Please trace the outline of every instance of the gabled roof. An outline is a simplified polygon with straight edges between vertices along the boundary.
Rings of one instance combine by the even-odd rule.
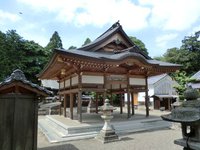
[[[92,51],[94,47],[109,39],[110,37],[118,32],[119,33],[123,36],[130,45],[131,46],[135,46],[135,45],[129,38],[125,32],[123,31],[122,27],[119,22],[117,22],[110,27],[110,28],[97,38],[93,41],[90,43],[79,48],[77,49],[79,50]]]
[[[118,73],[125,74],[128,70],[133,75],[143,75],[148,73],[149,76],[160,74],[160,73],[173,72],[179,69],[181,65],[164,62],[154,60],[137,47],[129,38],[123,30],[121,25],[117,22],[118,23],[113,24],[109,29],[92,42],[86,45],[74,50],[56,49],[54,50],[54,54],[50,61],[44,69],[38,76],[41,79],[58,79],[63,77],[59,76],[61,69],[69,71],[66,73],[70,74],[76,70],[86,71],[101,72],[106,71],[110,73]],[[119,43],[117,42],[119,38]]]
[[[162,74],[160,75],[152,76],[148,78],[148,84],[150,85],[154,84],[162,79],[166,76],[168,75],[166,74]]]
[[[37,92],[37,91],[41,94],[46,96],[52,94],[52,93],[43,87],[42,87],[27,80],[24,74],[21,70],[18,69],[14,71],[13,72],[10,77],[6,78],[3,82],[0,83],[0,91],[13,83],[18,82],[22,84],[23,85],[21,86],[26,85],[30,87],[30,89],[34,89],[33,91]]]

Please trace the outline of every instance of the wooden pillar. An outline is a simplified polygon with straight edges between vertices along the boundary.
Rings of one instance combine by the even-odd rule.
[[[168,110],[171,110],[171,101],[169,97],[168,100]]]
[[[61,104],[60,103],[59,110],[59,115],[61,115],[62,102],[61,101],[61,94],[59,92],[60,92],[60,81],[58,81],[59,87],[59,91],[58,89],[59,96],[59,100]]]
[[[79,122],[82,122],[82,92],[80,89],[78,92],[78,107],[79,111],[78,118]]]
[[[121,83],[120,86],[120,114],[124,113],[123,112],[123,102],[121,90],[122,90],[121,87]]]
[[[98,113],[98,94],[97,92],[95,97],[96,103],[96,113]]]
[[[148,89],[148,79],[147,81],[148,77],[147,75],[145,78],[145,86],[146,84],[145,91],[145,99],[146,113],[146,117],[150,116],[149,115],[149,102]]]
[[[78,113],[79,111],[78,118],[79,122],[82,122],[82,77],[79,71],[78,76]]]
[[[132,115],[136,114],[135,113],[134,104],[134,93],[133,92],[131,93],[132,99],[131,103],[132,109]]]
[[[130,87],[129,76],[129,72],[127,75],[127,118],[128,118],[132,117],[130,115]]]
[[[110,89],[111,93],[110,91],[111,97],[110,103],[113,107],[113,96],[112,89],[112,85],[111,83]]]
[[[64,114],[64,117],[66,117],[66,111],[67,99],[67,95],[65,93],[64,98],[64,112],[63,110]]]
[[[61,110],[62,104],[61,99],[61,95],[59,93],[59,101],[61,104],[59,106],[59,115],[61,115]]]
[[[123,114],[123,100],[122,93],[120,93],[120,114]]]
[[[104,86],[103,99],[103,105],[104,103],[107,95],[106,82],[106,74],[104,72],[104,83],[103,88]]]
[[[73,100],[74,94],[72,93],[70,93],[70,118],[73,119]]]

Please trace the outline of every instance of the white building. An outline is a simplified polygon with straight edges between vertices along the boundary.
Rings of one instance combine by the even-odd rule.
[[[179,96],[178,95],[173,87],[178,84],[176,81],[172,80],[172,79],[169,75],[165,74],[160,74],[162,75],[153,76],[148,78],[148,86],[149,92],[148,92],[150,100],[150,103],[153,105],[154,109],[160,109],[161,107],[165,109],[171,109],[171,104],[177,100],[175,99]],[[145,94],[144,92],[140,92],[139,94],[138,92],[138,100],[139,104],[144,104],[145,100]]]

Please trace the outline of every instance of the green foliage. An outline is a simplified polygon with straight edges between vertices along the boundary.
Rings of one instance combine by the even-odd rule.
[[[25,74],[28,80],[30,80],[35,83],[38,82],[36,75],[37,74],[41,71],[47,61],[47,54],[42,46],[39,45],[33,41],[29,41],[25,40],[19,35],[17,34],[15,30],[11,30],[6,32],[6,34],[0,32],[0,54],[1,52],[0,59],[0,66],[1,70],[0,71],[0,81],[1,81],[11,74],[13,70],[17,69],[21,69]]]
[[[199,36],[200,32],[196,32],[195,35],[191,36],[189,36],[185,37],[182,41],[182,46],[179,48],[174,48],[168,49],[166,53],[162,56],[164,57],[159,59],[169,62],[173,63],[182,64],[183,65],[182,70],[186,72],[188,74],[186,75],[191,75],[195,73],[200,70],[200,49],[200,43]]]
[[[86,38],[86,39],[83,45],[82,46],[86,45],[90,43],[91,43],[91,42],[90,38]]]
[[[78,48],[75,46],[71,46],[67,49],[70,50],[72,50]]]
[[[55,31],[50,39],[50,40],[46,47],[45,46],[45,50],[46,50],[49,57],[52,55],[54,49],[57,48],[61,48],[62,49],[63,48],[62,41],[57,31]]]
[[[172,74],[172,78],[173,78],[177,81],[179,85],[178,85],[174,87],[179,95],[180,95],[180,99],[184,99],[184,96],[183,95],[186,89],[186,87],[187,83],[191,82],[195,79],[191,79],[187,76],[185,71],[178,71]]]
[[[24,56],[27,56],[23,58],[23,64],[25,64],[23,68],[24,71],[27,78],[33,80],[31,81],[36,82],[38,81],[36,77],[32,75],[37,75],[43,68],[46,63],[47,63],[48,59],[47,55],[43,47],[33,41],[25,41],[24,48]]]
[[[138,47],[140,48],[138,49],[140,49],[145,53],[148,55],[148,52],[146,48],[144,43],[140,40],[135,37],[131,36],[129,36],[129,37],[134,44]]]

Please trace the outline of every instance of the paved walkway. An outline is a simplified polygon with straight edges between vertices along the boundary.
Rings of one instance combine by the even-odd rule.
[[[83,150],[94,149],[98,150],[113,149],[125,150],[129,149],[142,150],[176,150],[182,149],[182,148],[178,146],[173,144],[173,140],[176,139],[181,138],[181,131],[176,129],[176,130],[165,129],[165,130],[154,131],[150,132],[129,134],[121,134],[120,136],[121,140],[122,141],[105,144],[103,144],[96,140],[92,138],[83,140],[71,141],[60,143],[50,144],[42,133],[39,130],[38,137],[38,150],[66,150],[64,149],[71,150]],[[56,116],[66,123],[69,123],[69,125],[78,126],[82,124],[83,125],[99,123],[103,123],[100,117],[100,115],[92,114],[94,115],[85,115],[83,119],[83,123],[79,123],[79,122],[75,120],[73,121],[69,119],[63,118],[60,116]],[[129,119],[131,123],[131,121],[140,121],[144,119],[146,119],[145,114],[145,109],[141,108],[140,108],[136,110],[136,115]],[[126,114],[121,115],[121,117],[116,117],[116,115],[120,115],[119,112],[115,111],[114,113],[115,117],[116,118],[111,121],[115,124],[117,124],[120,122],[127,122]],[[155,119],[160,117],[160,115],[166,114],[170,112],[162,112],[158,110],[151,110],[150,113],[150,119]]]
[[[63,143],[49,144],[44,136],[41,132],[39,132],[38,137],[38,150],[182,150],[182,147],[179,146],[174,144],[174,139],[178,139],[181,138],[181,132],[179,129],[174,130],[166,129],[168,130],[163,130],[148,132],[139,133],[124,135],[125,136],[120,136],[121,140],[121,141],[104,144],[92,138],[92,139],[81,140],[75,141],[70,141]]]

